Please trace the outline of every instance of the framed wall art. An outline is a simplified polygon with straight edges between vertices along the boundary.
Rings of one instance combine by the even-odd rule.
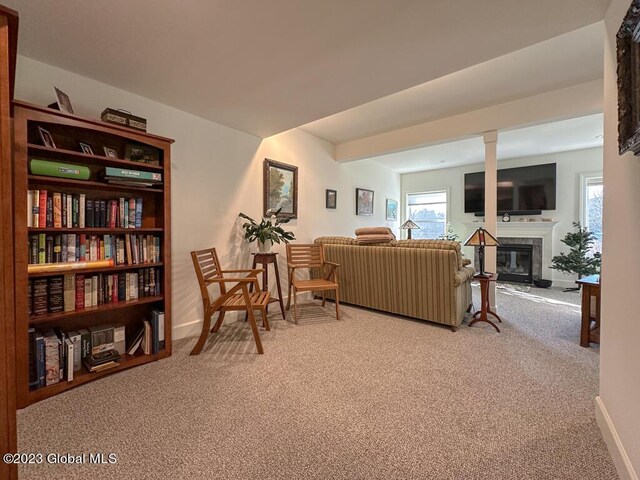
[[[298,204],[298,167],[282,163],[269,159],[265,159],[263,165],[263,194],[264,216],[268,216],[280,209],[278,216],[293,219],[297,218]]]
[[[374,211],[374,191],[368,189],[356,188],[356,215],[373,215]]]
[[[336,190],[326,189],[325,198],[325,207],[328,209],[336,209],[337,207],[337,192]]]
[[[386,220],[396,221],[398,217],[398,201],[393,199],[386,199]]]

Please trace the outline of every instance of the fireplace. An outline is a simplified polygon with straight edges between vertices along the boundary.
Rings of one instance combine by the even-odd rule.
[[[499,280],[531,284],[533,281],[533,245],[517,244],[503,244],[497,247],[496,268],[499,275]]]

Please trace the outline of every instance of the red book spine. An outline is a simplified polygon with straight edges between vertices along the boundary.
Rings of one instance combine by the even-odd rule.
[[[111,228],[115,228],[116,226],[116,222],[118,207],[117,203],[115,200],[111,200],[113,201],[110,201],[110,223],[109,227]]]
[[[85,287],[84,274],[76,274],[76,287],[75,291],[76,295],[75,300],[75,310],[84,309],[85,305],[84,302],[85,298],[84,285]]]
[[[112,287],[112,302],[114,303],[118,303],[118,277],[117,273],[112,275],[113,280]]]
[[[46,220],[47,198],[47,190],[39,190],[39,220],[38,222],[40,227],[46,227]]]

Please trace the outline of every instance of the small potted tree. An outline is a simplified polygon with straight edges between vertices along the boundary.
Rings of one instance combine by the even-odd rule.
[[[567,233],[562,242],[570,248],[569,253],[562,253],[552,258],[552,264],[550,268],[569,274],[577,274],[577,280],[587,275],[599,273],[601,262],[601,255],[598,251],[591,256],[589,254],[596,239],[595,235],[589,231],[586,227],[582,227],[579,222],[574,222],[573,225],[578,231]],[[564,291],[572,291],[579,290],[579,287],[567,289]]]
[[[273,243],[288,243],[292,240],[296,240],[293,232],[284,230],[281,225],[289,222],[290,218],[280,218],[277,216],[281,209],[274,211],[267,211],[267,214],[271,213],[270,217],[265,217],[258,224],[254,219],[243,213],[239,213],[239,217],[248,220],[242,226],[245,231],[244,238],[251,242],[258,241],[258,248],[260,253],[270,253]]]

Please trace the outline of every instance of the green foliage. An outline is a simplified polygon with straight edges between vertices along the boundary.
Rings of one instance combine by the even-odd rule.
[[[582,227],[579,222],[574,222],[573,225],[578,231],[567,233],[562,242],[570,248],[569,254],[562,253],[552,258],[552,264],[550,268],[555,269],[567,274],[576,273],[579,279],[584,276],[598,273],[601,265],[601,255],[599,252],[589,257],[589,252],[596,239],[595,235],[589,231],[586,227]]]
[[[239,213],[239,217],[249,220],[242,225],[245,231],[244,238],[251,242],[258,241],[263,243],[270,240],[274,243],[280,244],[282,242],[287,243],[291,240],[295,240],[295,236],[293,232],[284,230],[281,225],[289,222],[290,218],[278,218],[281,208],[274,212],[270,218],[263,218],[259,224],[252,218],[243,213]]]
[[[437,238],[440,240],[459,241],[459,237],[455,232],[450,222],[447,222],[446,227],[444,234],[441,235]]]

